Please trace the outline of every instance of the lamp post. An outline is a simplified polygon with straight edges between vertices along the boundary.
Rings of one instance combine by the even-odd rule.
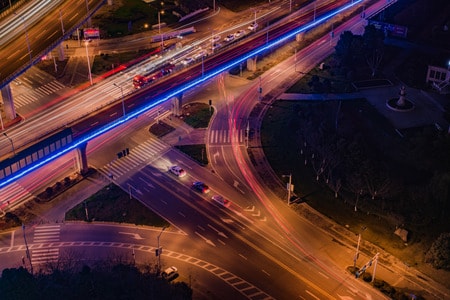
[[[214,55],[214,30],[212,30],[211,33],[211,51]]]
[[[354,267],[356,267],[356,263],[359,256],[359,251],[361,239],[361,236],[362,232],[366,230],[368,228],[364,226],[364,227],[360,228],[363,230],[358,233],[358,240],[355,254],[354,259]]]
[[[61,25],[62,31],[63,36],[65,32],[64,27],[62,13],[61,8],[59,11]]]
[[[0,121],[2,129],[3,131],[4,129],[4,125],[2,117],[2,111],[4,110],[0,109]]]
[[[314,17],[313,21],[315,22],[316,16],[316,1],[314,1]]]
[[[6,133],[7,132],[3,132],[3,135],[10,141],[12,149],[14,156],[16,155],[14,146],[13,141]]]
[[[288,174],[290,175],[282,175],[283,179],[284,178],[288,177],[289,179],[289,181],[287,185],[288,194],[287,199],[287,204],[290,205],[291,192],[292,186],[292,174]]]
[[[93,85],[92,75],[91,72],[90,62],[88,50],[87,44],[89,43],[86,41],[85,41],[85,45],[87,61],[88,67],[88,71],[90,83],[90,85]]]
[[[24,240],[26,248],[26,257],[28,258],[30,265],[30,271],[33,276],[33,267],[31,259],[31,257],[28,246],[25,233],[25,226],[22,222],[22,228]]]
[[[123,116],[124,118],[126,114],[125,109],[124,99],[123,88],[115,83],[112,84],[121,90],[121,98],[122,104]]]
[[[164,226],[161,231],[157,237],[157,246],[156,255],[158,259],[157,262],[157,271],[158,275],[160,273],[161,265],[161,259],[160,259],[162,252],[162,248],[160,246],[160,237],[165,229],[168,227],[166,226]]]
[[[249,125],[249,121],[247,121],[246,134],[246,149],[250,148],[249,147],[249,134],[250,130]]]
[[[25,22],[25,20],[23,16],[20,16],[21,20],[22,18],[22,23],[24,28],[26,41],[29,55],[30,60],[30,64],[32,61],[31,51],[30,44],[28,34],[27,28]],[[17,16],[17,13],[15,13],[13,14]]]
[[[161,13],[164,14],[164,11],[158,11],[158,27],[161,43],[161,50],[163,50],[164,49],[163,36],[161,32],[161,22],[160,17]]]

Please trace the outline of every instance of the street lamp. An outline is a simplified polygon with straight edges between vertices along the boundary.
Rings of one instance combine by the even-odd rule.
[[[246,149],[250,148],[249,147],[249,134],[250,130],[249,125],[249,121],[247,121],[246,134]]]
[[[359,251],[361,239],[361,236],[362,232],[366,230],[368,228],[364,226],[364,227],[360,228],[363,230],[358,233],[358,240],[357,244],[356,251],[354,258],[354,266],[356,269],[356,263],[359,256]]]
[[[3,111],[4,110],[0,109],[0,121],[2,130],[4,130],[4,125],[2,117],[2,113]]]
[[[26,40],[28,50],[30,61],[31,64],[32,60],[30,45],[28,34],[27,28],[25,22],[25,20],[23,16],[20,16],[21,20],[22,18],[22,23],[24,28]],[[13,12],[15,13],[13,14],[17,16],[17,13]]]
[[[157,262],[157,272],[159,275],[161,267],[161,262],[160,258],[162,253],[162,248],[160,246],[160,237],[165,229],[168,227],[166,226],[164,226],[161,231],[159,235],[157,237],[157,244],[156,255],[158,259]]]
[[[30,271],[33,276],[33,267],[31,259],[31,255],[30,254],[29,249],[26,238],[25,231],[25,226],[22,222],[22,228],[24,240],[26,248],[26,255],[29,261],[30,265]]]
[[[161,50],[165,49],[164,48],[163,40],[163,36],[161,32],[161,24],[160,15],[163,14],[164,14],[164,10],[162,11],[158,11],[158,24],[159,32],[161,43]]]
[[[291,191],[293,186],[292,185],[292,174],[288,174],[290,175],[282,175],[283,179],[284,178],[288,177],[289,179],[289,183],[288,181],[287,188],[288,192],[287,201],[288,205],[290,205]]]
[[[10,141],[12,149],[14,156],[16,155],[14,146],[13,141],[6,133],[7,132],[3,132],[3,135]]]
[[[126,114],[125,110],[124,99],[123,88],[115,83],[112,84],[121,90],[121,98],[122,104],[123,116],[124,118]]]
[[[211,33],[211,51],[214,55],[214,30],[212,30]]]
[[[314,1],[314,17],[313,21],[315,22],[316,18],[316,1]]]
[[[87,48],[88,41],[85,41],[85,45],[87,61],[88,67],[88,71],[90,83],[90,85],[93,85],[93,83],[91,71],[89,55],[88,50],[88,46]]]

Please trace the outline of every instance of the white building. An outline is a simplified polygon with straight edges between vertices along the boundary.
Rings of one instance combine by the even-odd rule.
[[[435,66],[428,66],[428,69],[426,78],[426,82],[431,84],[437,91],[442,94],[446,94],[450,93],[450,60],[449,63],[448,68],[439,67]]]

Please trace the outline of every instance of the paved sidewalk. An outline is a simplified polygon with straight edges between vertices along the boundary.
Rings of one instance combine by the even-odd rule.
[[[378,110],[378,112],[386,117],[396,129],[403,129],[438,124],[441,128],[448,129],[450,124],[444,119],[443,115],[445,103],[448,102],[445,96],[409,87],[406,86],[406,98],[416,106],[412,111],[406,112],[400,112],[391,110],[385,103],[390,99],[397,98],[401,87],[404,85],[400,83],[389,87],[381,87],[361,90],[355,93],[333,94],[306,94],[284,93],[277,98],[281,100],[302,101],[306,101],[349,100],[365,98],[368,102]]]
[[[195,129],[188,125],[183,120],[178,117],[172,116],[168,116],[162,120],[166,123],[176,129],[174,131],[162,137],[161,140],[173,146],[182,145],[205,144],[206,140],[206,136],[207,130],[203,128],[204,129]]]

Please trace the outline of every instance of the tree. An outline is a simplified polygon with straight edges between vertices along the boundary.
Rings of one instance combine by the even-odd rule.
[[[156,276],[154,272],[142,271],[132,264],[118,263],[113,265],[103,261],[95,267],[81,266],[75,269],[67,268],[54,269],[50,272],[40,273],[32,275],[25,269],[21,267],[17,269],[4,269],[0,281],[0,291],[1,299],[181,299],[192,299],[192,289],[184,282],[169,282]]]
[[[389,194],[391,185],[390,177],[388,173],[388,169],[386,165],[378,163],[376,163],[372,160],[368,161],[369,165],[365,170],[363,175],[367,190],[370,195],[373,201],[376,197],[384,197]]]
[[[378,69],[381,63],[383,58],[383,54],[382,50],[378,49],[373,49],[370,54],[369,52],[366,56],[366,61],[371,71],[371,76],[374,77],[375,77],[377,69]]]
[[[429,250],[426,254],[425,261],[431,264],[434,268],[439,269],[450,270],[450,233],[441,233],[439,237],[435,240]]]
[[[364,51],[366,54],[366,61],[368,65],[371,70],[371,76],[374,77],[376,73],[376,71],[379,67],[383,58],[384,50],[384,35],[382,31],[378,29],[373,25],[367,25],[365,29],[363,36]]]

